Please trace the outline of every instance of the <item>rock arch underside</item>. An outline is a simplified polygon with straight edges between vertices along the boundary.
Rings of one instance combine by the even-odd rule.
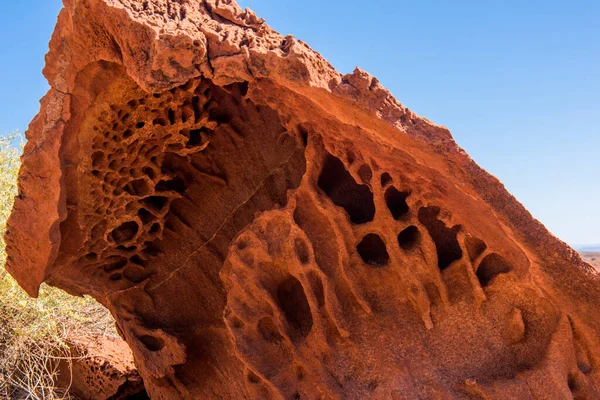
[[[111,310],[120,333],[130,346],[150,397],[158,399],[439,399],[589,399],[600,398],[600,280],[570,247],[550,234],[494,178],[477,166],[453,140],[448,130],[418,116],[398,103],[372,76],[360,70],[343,76],[302,41],[279,35],[249,10],[241,10],[233,0],[66,0],[50,44],[45,73],[51,87],[29,129],[20,178],[20,190],[7,231],[8,270],[32,296],[43,281],[77,295],[90,294]]]

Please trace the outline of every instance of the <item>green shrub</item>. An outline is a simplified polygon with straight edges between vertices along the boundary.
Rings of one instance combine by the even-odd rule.
[[[6,257],[3,239],[6,222],[13,206],[14,197],[17,193],[17,177],[20,164],[19,159],[22,147],[13,144],[20,139],[19,134],[9,136],[0,136],[0,398],[19,399],[55,399],[70,398],[69,394],[61,393],[55,386],[57,360],[64,358],[70,361],[69,345],[76,339],[80,343],[82,338],[103,335],[115,335],[114,321],[106,309],[90,297],[80,298],[69,295],[61,290],[43,285],[38,299],[30,299],[4,268]]]

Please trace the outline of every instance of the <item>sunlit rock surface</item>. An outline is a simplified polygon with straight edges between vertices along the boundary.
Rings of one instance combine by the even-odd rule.
[[[150,397],[158,399],[253,398],[260,399],[571,398],[600,399],[600,280],[570,247],[551,235],[504,188],[500,182],[478,167],[454,142],[448,130],[419,117],[398,103],[373,77],[360,70],[344,77],[302,41],[277,34],[251,11],[243,11],[231,0],[66,0],[50,45],[45,74],[52,86],[30,128],[20,178],[20,192],[7,231],[9,270],[32,296],[43,281],[76,294],[91,294],[112,311],[120,332],[130,346]]]

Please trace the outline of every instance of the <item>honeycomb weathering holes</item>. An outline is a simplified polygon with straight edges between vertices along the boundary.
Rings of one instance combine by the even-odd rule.
[[[373,194],[367,185],[363,184],[358,184],[347,170],[341,160],[331,154],[327,154],[318,182],[318,185],[336,205],[345,209],[353,223],[360,224],[369,222],[373,220],[375,215],[375,206],[373,198]]]
[[[202,179],[217,182],[224,188],[228,183],[216,149],[210,147],[218,130],[220,135],[232,135],[239,139],[244,137],[246,127],[252,132],[257,127],[252,118],[269,125],[266,129],[273,138],[285,131],[278,123],[276,112],[240,99],[247,91],[247,85],[234,84],[224,89],[216,86],[207,80],[193,80],[182,86],[165,92],[129,100],[120,105],[113,105],[95,118],[90,154],[90,192],[95,202],[91,215],[86,216],[89,232],[83,251],[94,256],[81,256],[80,261],[91,268],[99,264],[109,280],[119,281],[124,277],[136,284],[152,273],[143,271],[150,264],[147,260],[162,253],[159,243],[167,230],[177,229],[176,219],[191,228],[190,209],[182,209],[188,189]],[[263,192],[280,200],[286,185],[295,183],[306,168],[296,162],[299,157],[287,158],[290,145],[280,158],[289,162],[293,172],[286,172],[288,176],[268,176]],[[308,259],[308,250],[298,247],[299,256],[305,263]],[[238,112],[244,115],[237,123],[232,122]],[[268,148],[267,142],[262,143],[263,148]],[[136,254],[141,262],[134,262]]]

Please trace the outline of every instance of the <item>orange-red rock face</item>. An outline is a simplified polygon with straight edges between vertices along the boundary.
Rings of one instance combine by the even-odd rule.
[[[241,10],[232,0],[185,1],[67,0],[53,37],[45,71],[52,87],[31,125],[20,178],[20,191],[7,233],[9,270],[33,296],[43,280],[75,294],[91,294],[113,311],[119,330],[132,349],[138,369],[152,398],[307,398],[363,399],[464,398],[489,399],[520,398],[600,398],[600,279],[570,248],[547,232],[495,179],[480,169],[453,141],[448,131],[406,110],[374,78],[359,70],[344,77],[301,41],[278,35],[251,12]]]

